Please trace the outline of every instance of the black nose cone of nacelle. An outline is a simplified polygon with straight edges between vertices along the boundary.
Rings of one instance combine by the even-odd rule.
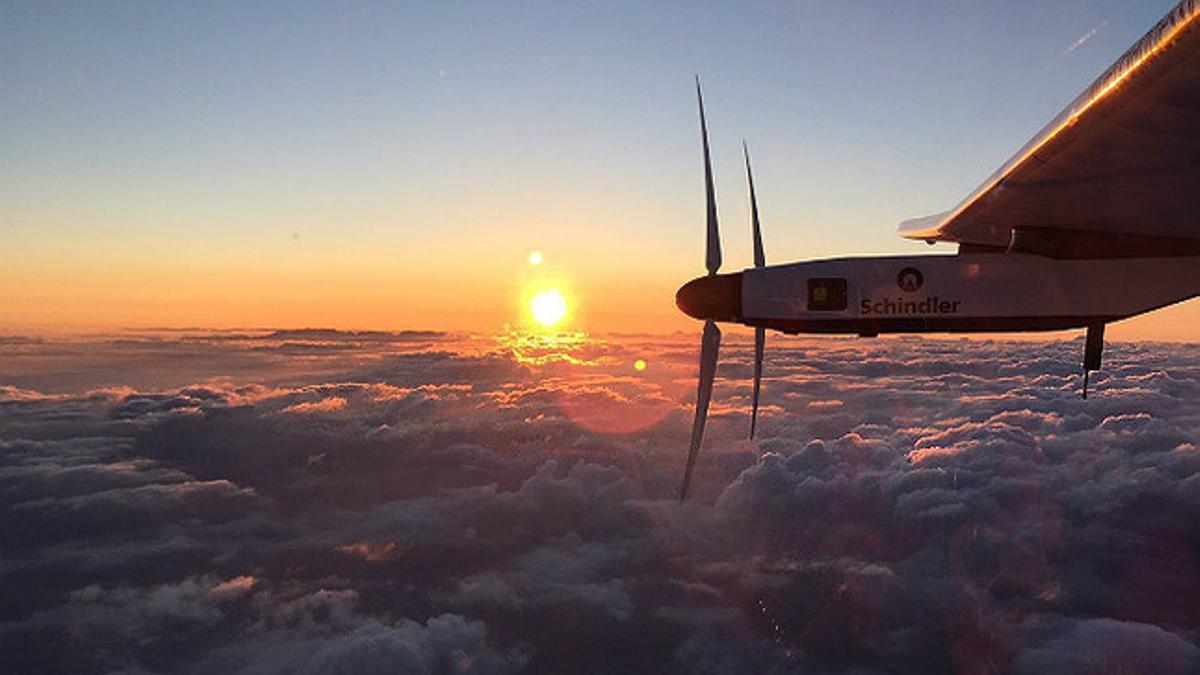
[[[741,319],[741,295],[742,277],[741,273],[704,276],[689,281],[678,290],[676,296],[676,305],[686,314],[699,320],[736,321]]]

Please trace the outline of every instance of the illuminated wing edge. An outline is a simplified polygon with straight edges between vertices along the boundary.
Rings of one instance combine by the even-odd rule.
[[[1132,74],[1141,68],[1200,16],[1200,0],[1182,0],[1085,90],[1013,156],[965,199],[952,209],[943,213],[901,221],[898,234],[904,238],[917,240],[971,243],[949,233],[956,219],[973,204],[992,191],[1057,134],[1077,123],[1086,112]]]

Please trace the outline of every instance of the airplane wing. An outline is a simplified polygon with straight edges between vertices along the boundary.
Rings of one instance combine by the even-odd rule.
[[[999,170],[950,212],[902,222],[899,234],[910,239],[953,242],[969,246],[1045,253],[1059,257],[1118,257],[1159,254],[1200,253],[1200,0],[1185,0],[1178,5]]]

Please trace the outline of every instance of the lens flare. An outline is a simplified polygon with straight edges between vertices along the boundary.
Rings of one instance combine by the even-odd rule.
[[[536,323],[545,328],[550,328],[556,326],[565,318],[567,311],[567,303],[563,293],[556,288],[541,291],[533,297],[530,304],[530,309],[532,316]]]
[[[634,363],[634,369],[640,372],[645,370],[647,366],[646,360],[641,359],[637,359]]]
[[[536,251],[536,250],[529,253],[528,258],[528,264],[531,266],[536,266],[540,265],[543,261],[543,255],[540,251]]]

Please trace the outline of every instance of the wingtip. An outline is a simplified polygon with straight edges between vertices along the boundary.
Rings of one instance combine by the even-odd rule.
[[[945,211],[940,213],[908,219],[901,222],[898,227],[898,234],[904,238],[921,240],[941,237],[940,231],[946,220],[952,213],[952,211]]]

